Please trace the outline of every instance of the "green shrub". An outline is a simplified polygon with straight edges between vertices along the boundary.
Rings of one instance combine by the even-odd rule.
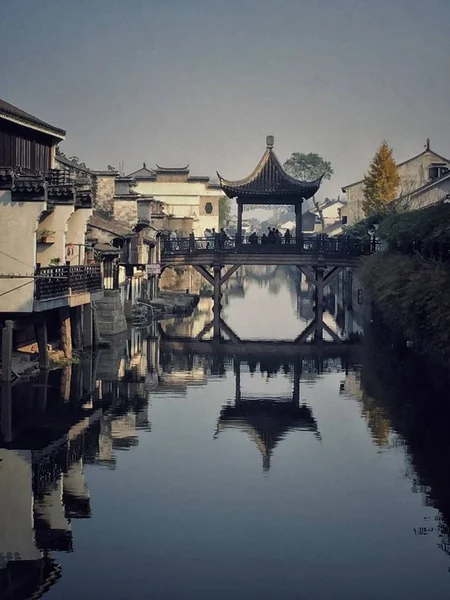
[[[386,322],[393,330],[403,334],[407,338],[421,343],[429,350],[436,350],[447,359],[450,359],[450,268],[445,264],[425,259],[417,255],[405,255],[390,253],[378,253],[363,259],[359,274],[372,299],[382,314]]]

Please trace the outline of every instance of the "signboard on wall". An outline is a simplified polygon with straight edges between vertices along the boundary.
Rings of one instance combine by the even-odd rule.
[[[154,263],[156,264],[148,264],[146,265],[146,269],[147,275],[160,275],[161,273],[161,265],[158,263]]]

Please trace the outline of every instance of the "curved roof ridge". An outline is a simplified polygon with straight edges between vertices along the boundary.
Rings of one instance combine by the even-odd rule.
[[[248,177],[235,181],[228,180],[224,178],[217,172],[220,184],[224,192],[231,198],[241,196],[294,196],[307,199],[313,196],[319,188],[324,175],[313,181],[304,181],[296,179],[288,174],[284,169],[275,153],[271,147],[267,147],[262,157],[253,171]]]
[[[189,171],[189,164],[183,167],[165,167],[161,166],[156,163],[156,169],[159,171]]]

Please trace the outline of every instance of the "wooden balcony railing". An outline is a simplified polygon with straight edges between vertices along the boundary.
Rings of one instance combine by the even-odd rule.
[[[35,300],[44,300],[60,298],[70,294],[92,292],[98,291],[102,289],[102,277],[100,265],[63,266],[36,267],[35,296]]]
[[[192,237],[175,239],[169,238],[164,239],[162,249],[162,257],[173,256],[198,255],[214,253],[225,254],[237,253],[242,254],[301,254],[347,256],[359,256],[372,253],[378,249],[378,243],[373,239],[363,241],[345,236],[328,237],[320,234],[311,236],[303,236],[300,241],[293,238],[288,242],[283,238],[274,242],[262,242],[259,237],[256,242],[252,243],[246,238],[222,238],[218,235],[210,238],[196,238]]]

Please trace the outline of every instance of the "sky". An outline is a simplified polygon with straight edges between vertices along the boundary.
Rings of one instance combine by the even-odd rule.
[[[68,132],[62,147],[67,156],[77,156],[94,170],[123,164],[126,174],[146,165],[179,166],[189,163],[193,175],[214,175],[217,169],[227,179],[238,179],[250,174],[264,151],[266,134],[275,135],[275,151],[282,162],[294,152],[317,152],[332,164],[334,176],[322,186],[322,196],[337,196],[342,186],[361,179],[382,140],[394,147],[394,156],[399,162],[422,151],[428,136],[435,151],[450,157],[450,0],[437,0],[122,0],[2,0],[0,80],[0,97]]]

